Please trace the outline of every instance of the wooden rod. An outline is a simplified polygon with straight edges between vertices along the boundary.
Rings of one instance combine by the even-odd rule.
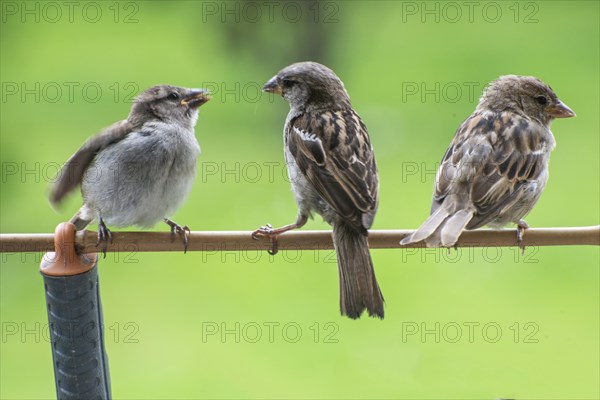
[[[209,252],[228,251],[262,251],[271,248],[268,238],[251,239],[251,231],[196,231],[190,233],[188,251],[205,251]],[[600,245],[600,225],[586,227],[542,228],[530,228],[525,231],[523,242],[525,246],[553,246]],[[113,231],[113,243],[108,245],[107,252],[163,252],[168,251],[183,252],[183,244],[179,237],[173,238],[170,232],[123,232]],[[279,250],[324,250],[333,248],[331,231],[297,230],[283,234],[278,238]],[[32,252],[54,251],[54,234],[0,234],[0,252],[5,253]],[[499,230],[481,229],[463,232],[456,247],[499,247],[516,246],[516,229]],[[371,249],[423,248],[421,243],[412,244],[407,246],[400,246],[398,241],[414,231],[410,230],[375,230],[369,232],[369,241]],[[84,253],[98,252],[96,231],[78,231],[75,238],[77,250]]]

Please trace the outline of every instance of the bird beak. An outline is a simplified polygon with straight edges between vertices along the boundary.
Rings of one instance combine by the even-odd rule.
[[[546,110],[549,115],[555,118],[565,118],[574,117],[577,115],[570,108],[559,100],[558,103],[555,104],[547,108]]]
[[[282,89],[277,80],[277,76],[275,76],[269,80],[263,87],[263,91],[270,93],[282,95]]]
[[[193,89],[187,96],[180,101],[180,104],[187,106],[190,108],[195,108],[199,107],[210,100],[212,98],[209,91],[204,89]]]

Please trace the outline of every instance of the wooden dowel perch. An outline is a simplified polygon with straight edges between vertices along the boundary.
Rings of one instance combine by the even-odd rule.
[[[270,249],[270,242],[267,238],[251,239],[251,231],[199,231],[190,233],[188,251],[257,251]],[[525,231],[523,242],[524,246],[553,246],[600,245],[600,226],[588,227],[542,228],[531,228]],[[123,232],[113,231],[113,243],[108,245],[107,252],[161,252],[168,251],[183,252],[183,244],[179,237],[172,238],[170,232]],[[298,230],[285,233],[278,238],[279,250],[324,250],[333,248],[331,231]],[[0,252],[6,253],[27,252],[45,252],[54,250],[54,234],[0,234]],[[492,230],[481,229],[473,231],[464,231],[457,244],[458,247],[501,247],[516,246],[516,229]],[[369,241],[371,249],[390,249],[424,247],[420,243],[404,246],[399,246],[399,241],[414,231],[408,230],[375,230],[369,232]],[[100,251],[96,246],[97,234],[92,231],[81,231],[76,234],[76,246],[82,253],[91,253]]]

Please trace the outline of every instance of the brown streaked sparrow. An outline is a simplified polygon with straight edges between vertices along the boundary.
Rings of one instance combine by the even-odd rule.
[[[384,318],[384,300],[376,279],[369,250],[367,230],[371,227],[378,205],[378,174],[373,150],[366,127],[351,105],[349,97],[342,82],[332,70],[316,62],[301,62],[286,67],[264,85],[264,91],[280,94],[291,106],[284,127],[284,153],[292,187],[299,210],[299,214],[295,223],[276,229],[268,225],[254,232],[253,237],[261,235],[270,237],[273,245],[273,254],[277,249],[276,237],[286,231],[302,227],[314,211],[321,215],[333,228],[333,239],[338,261],[341,314],[356,320],[366,308],[370,316]]]
[[[491,82],[485,90],[474,113],[463,122],[442,159],[436,178],[430,217],[413,233],[399,242],[403,245],[424,240],[427,247],[453,247],[464,229],[475,229],[485,225],[500,228],[511,222],[517,224],[517,243],[521,248],[523,232],[528,226],[523,219],[532,209],[542,194],[548,178],[548,165],[550,154],[556,144],[550,129],[552,119],[574,117],[575,113],[561,101],[549,86],[536,77],[508,75]]]

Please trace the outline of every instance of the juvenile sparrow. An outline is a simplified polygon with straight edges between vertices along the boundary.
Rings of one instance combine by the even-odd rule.
[[[486,224],[497,229],[511,222],[517,224],[517,243],[521,248],[523,231],[529,226],[522,219],[530,212],[540,197],[548,179],[548,165],[550,153],[555,148],[555,140],[549,128],[553,119],[574,117],[575,113],[560,100],[549,86],[536,77],[506,75],[492,82],[485,90],[474,113],[459,127],[441,162],[436,177],[430,217],[412,234],[401,241],[402,245],[424,240],[428,247],[452,247],[464,229],[476,229]]]
[[[384,300],[376,279],[368,245],[367,230],[371,227],[378,205],[378,175],[373,151],[366,127],[358,115],[352,108],[349,97],[341,81],[331,69],[314,62],[301,62],[286,67],[264,85],[263,91],[279,94],[289,103],[290,109],[284,128],[284,154],[292,187],[299,210],[296,222],[275,230],[268,225],[257,230],[252,234],[271,237],[274,254],[277,250],[276,237],[286,231],[302,227],[315,210],[333,227],[333,239],[337,255],[339,273],[341,314],[356,320],[366,308],[370,316],[384,318]]]
[[[201,150],[193,132],[198,116],[198,108],[210,99],[208,92],[202,89],[190,89],[165,85],[159,85],[148,89],[137,96],[127,119],[113,124],[88,140],[66,163],[59,173],[57,181],[50,193],[50,201],[55,205],[80,184],[84,204],[71,220],[77,230],[81,230],[94,220],[98,218],[98,244],[104,242],[104,253],[112,235],[106,224],[121,227],[136,225],[145,228],[150,227],[163,219],[171,228],[172,233],[180,235],[184,242],[184,250],[187,250],[189,228],[180,226],[166,217],[177,210],[190,192],[196,171],[196,160]]]

